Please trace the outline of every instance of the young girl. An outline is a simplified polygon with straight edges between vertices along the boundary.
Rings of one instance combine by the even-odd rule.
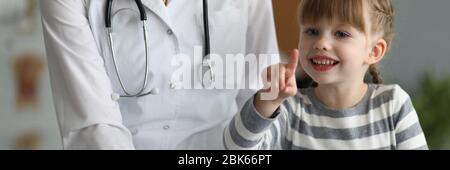
[[[240,113],[236,115],[224,132],[224,144],[229,149],[355,149],[359,150],[374,149],[428,149],[427,144],[409,95],[397,85],[381,85],[381,79],[376,66],[381,60],[390,47],[393,36],[394,11],[391,0],[364,1],[360,0],[302,0],[300,7],[301,34],[299,46],[300,52],[294,49],[291,61],[287,64],[279,66],[280,75],[279,82],[269,86],[270,88],[260,92],[247,102]],[[298,60],[305,71],[317,83],[317,87],[297,90],[294,75]],[[262,100],[262,93],[276,88],[280,94],[276,100]],[[375,84],[365,84],[364,80],[367,70],[372,77]]]

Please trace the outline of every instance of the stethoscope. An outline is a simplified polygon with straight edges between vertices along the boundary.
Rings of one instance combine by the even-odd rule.
[[[117,100],[122,97],[130,98],[133,97],[141,97],[146,96],[151,94],[156,95],[160,92],[157,88],[153,88],[148,92],[144,92],[148,84],[147,84],[149,72],[148,55],[148,44],[147,29],[146,25],[147,17],[144,7],[141,0],[134,0],[137,6],[140,14],[140,19],[142,22],[142,26],[144,39],[145,49],[145,60],[146,64],[145,67],[144,82],[140,90],[136,93],[131,93],[127,91],[125,86],[120,75],[120,71],[117,65],[114,49],[114,44],[112,36],[113,31],[112,26],[112,10],[113,0],[107,0],[105,18],[105,23],[108,35],[113,62],[115,71],[117,75],[120,85],[122,89],[125,94],[121,95],[114,93],[112,95],[112,100]],[[210,86],[215,82],[215,76],[212,67],[210,57],[210,43],[209,30],[208,7],[207,0],[203,0],[203,11],[204,37],[204,41],[205,45],[204,54],[202,61],[201,70],[208,69],[204,73],[203,71],[201,75],[202,87]],[[208,86],[206,84],[203,77],[205,73],[209,71],[210,77]]]

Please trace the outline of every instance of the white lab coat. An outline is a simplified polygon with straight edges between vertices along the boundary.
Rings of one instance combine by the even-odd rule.
[[[149,48],[150,66],[149,87],[159,89],[159,94],[136,98],[122,98],[117,101],[111,99],[111,93],[123,93],[113,66],[104,20],[104,12],[106,0],[41,0],[44,34],[47,52],[50,75],[57,115],[65,149],[223,149],[222,136],[224,128],[243,103],[254,93],[256,89],[240,90],[176,90],[171,75],[177,69],[172,64],[177,54],[184,53],[193,56],[195,45],[203,45],[203,20],[201,0],[171,0],[166,8],[161,0],[142,0],[148,15]],[[212,53],[219,54],[278,54],[271,0],[209,0],[209,11],[211,46]],[[145,57],[142,32],[135,3],[131,0],[116,0],[113,10],[113,25],[116,56],[121,73],[128,90],[135,92],[140,88],[143,81]],[[275,59],[274,63],[265,62],[265,66],[279,62]],[[193,65],[199,66],[199,62]]]

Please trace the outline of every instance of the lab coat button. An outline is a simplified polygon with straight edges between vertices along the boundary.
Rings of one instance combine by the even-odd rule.
[[[166,125],[162,127],[164,128],[162,129],[166,130],[170,129],[170,126],[168,125]]]
[[[167,32],[168,35],[173,35],[173,30],[172,29],[168,29]]]

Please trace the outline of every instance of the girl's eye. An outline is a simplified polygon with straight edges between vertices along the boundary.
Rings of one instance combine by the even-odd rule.
[[[346,32],[342,31],[337,31],[335,34],[336,37],[341,38],[345,38],[350,37],[350,34]]]
[[[305,34],[312,36],[316,36],[319,35],[319,30],[314,28],[309,28],[305,30]]]

